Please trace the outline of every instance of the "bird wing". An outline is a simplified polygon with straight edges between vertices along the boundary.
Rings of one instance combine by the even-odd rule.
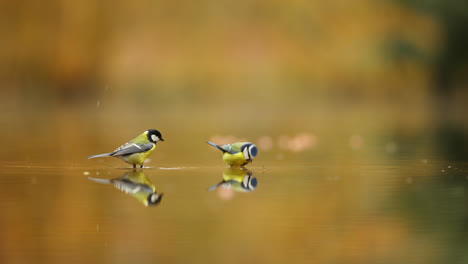
[[[214,190],[225,183],[224,179],[222,182],[221,180],[221,182],[214,185],[208,188],[207,191],[212,191]]]
[[[247,144],[252,144],[249,142],[239,142],[231,144],[230,143],[230,147],[232,151],[236,153],[244,151],[242,147]]]
[[[110,179],[106,179],[98,178],[88,177],[88,180],[98,183],[103,184],[110,184],[111,182],[111,180]]]
[[[153,189],[149,186],[142,184],[136,183],[128,179],[117,178],[119,179],[113,179],[112,183],[114,187],[120,190],[125,193],[130,194],[134,194],[139,192],[152,193],[153,193]]]
[[[235,154],[236,152],[231,150],[231,146],[230,144],[224,145],[218,145],[214,143],[208,141],[207,143],[214,147],[215,147],[224,152],[227,152],[231,154]]]
[[[155,186],[146,176],[142,171],[134,170],[136,171],[127,172],[122,176],[119,178],[114,180],[116,180],[129,182],[133,182],[135,184],[143,185],[149,187],[147,188],[151,188],[155,193]]]
[[[110,154],[110,156],[117,156],[130,155],[136,153],[144,152],[150,150],[154,145],[153,143],[141,144],[133,143],[129,142],[116,149],[115,151]]]

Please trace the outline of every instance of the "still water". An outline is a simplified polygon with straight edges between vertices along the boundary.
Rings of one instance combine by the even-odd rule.
[[[217,166],[165,167],[151,166],[135,170],[118,161],[107,160],[111,165],[99,162],[70,166],[29,164],[10,162],[3,162],[0,180],[0,263],[138,263],[148,262],[171,263],[453,263],[466,263],[468,259],[467,247],[468,195],[468,163],[426,158],[392,158],[384,162],[355,159],[333,159],[316,162],[294,162],[286,160],[263,164],[249,163],[249,170],[226,169],[220,162]]]
[[[192,111],[193,118],[187,118],[186,109],[165,112],[147,109],[151,116],[98,108],[101,112],[87,114],[71,109],[34,114],[10,115],[2,111],[0,166],[0,263],[341,263],[345,264],[356,263],[468,263],[468,178],[467,153],[463,143],[468,136],[451,127],[437,124],[428,112],[365,109],[360,111],[316,110],[289,112],[256,111],[227,119],[228,110],[213,109]],[[145,168],[135,170],[116,158],[85,159],[90,155],[111,151],[149,128],[160,129],[165,141],[158,144]],[[220,153],[205,142],[226,143],[246,140],[256,143],[259,152],[253,163],[247,165],[248,170],[230,170],[225,167]]]

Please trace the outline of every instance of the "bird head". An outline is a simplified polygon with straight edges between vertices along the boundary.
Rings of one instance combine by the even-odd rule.
[[[156,193],[150,193],[152,194],[148,195],[147,202],[147,206],[153,206],[159,204],[161,202],[163,195],[163,193],[158,194]]]
[[[147,133],[147,137],[150,142],[155,143],[159,141],[164,141],[161,134],[158,130],[152,129],[148,129],[146,135]]]
[[[252,162],[254,156],[255,157],[257,154],[257,149],[255,145],[251,143],[246,143],[248,144],[244,144],[241,149],[243,153],[245,160]]]
[[[254,177],[253,177],[251,172],[249,170],[245,175],[242,181],[241,186],[245,191],[253,191],[257,186],[257,179]]]

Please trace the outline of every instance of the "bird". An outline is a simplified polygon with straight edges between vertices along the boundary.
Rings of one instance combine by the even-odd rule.
[[[257,186],[257,179],[252,176],[252,172],[246,169],[234,168],[226,168],[223,172],[223,178],[221,182],[212,186],[208,188],[208,192],[217,189],[218,187],[222,187],[226,189],[231,189],[238,192],[250,192],[254,190]]]
[[[257,154],[257,147],[253,143],[249,142],[239,142],[230,144],[222,145],[218,145],[214,143],[207,141],[208,144],[222,151],[223,153],[223,160],[229,167],[234,166],[244,166],[250,162],[251,163],[253,159]]]
[[[115,157],[121,159],[126,162],[133,165],[133,169],[137,167],[135,166],[140,165],[140,168],[143,168],[143,164],[146,159],[152,154],[158,141],[164,141],[161,134],[158,130],[153,129],[149,129],[130,141],[124,144],[112,152],[108,153],[100,154],[87,157],[89,159],[101,157]]]
[[[163,193],[158,194],[156,191],[155,186],[146,176],[142,171],[133,170],[135,171],[125,173],[120,177],[112,179],[107,179],[88,177],[91,181],[103,184],[111,184],[117,189],[125,193],[130,195],[135,198],[146,206],[152,205],[156,205],[160,203],[163,196]]]

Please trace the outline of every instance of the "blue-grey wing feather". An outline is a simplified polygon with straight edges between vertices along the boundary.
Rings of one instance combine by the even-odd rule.
[[[214,143],[208,141],[207,143],[214,147],[215,147],[224,152],[227,152],[231,154],[234,154],[237,153],[231,150],[231,146],[230,144],[224,145],[218,145]]]
[[[111,156],[120,156],[129,155],[133,154],[147,151],[151,149],[154,145],[153,143],[149,143],[141,145],[140,144],[132,143],[127,143],[123,145],[115,150],[115,151],[111,153]]]
[[[129,193],[133,194],[139,192],[153,193],[153,189],[150,187],[146,185],[133,182],[127,179],[115,179],[111,181],[113,182],[111,183],[115,186],[114,187],[128,194]]]
[[[225,144],[227,145],[223,145],[219,147],[221,148],[226,152],[230,153],[231,154],[236,154],[237,152],[233,150],[232,151],[231,144]]]

